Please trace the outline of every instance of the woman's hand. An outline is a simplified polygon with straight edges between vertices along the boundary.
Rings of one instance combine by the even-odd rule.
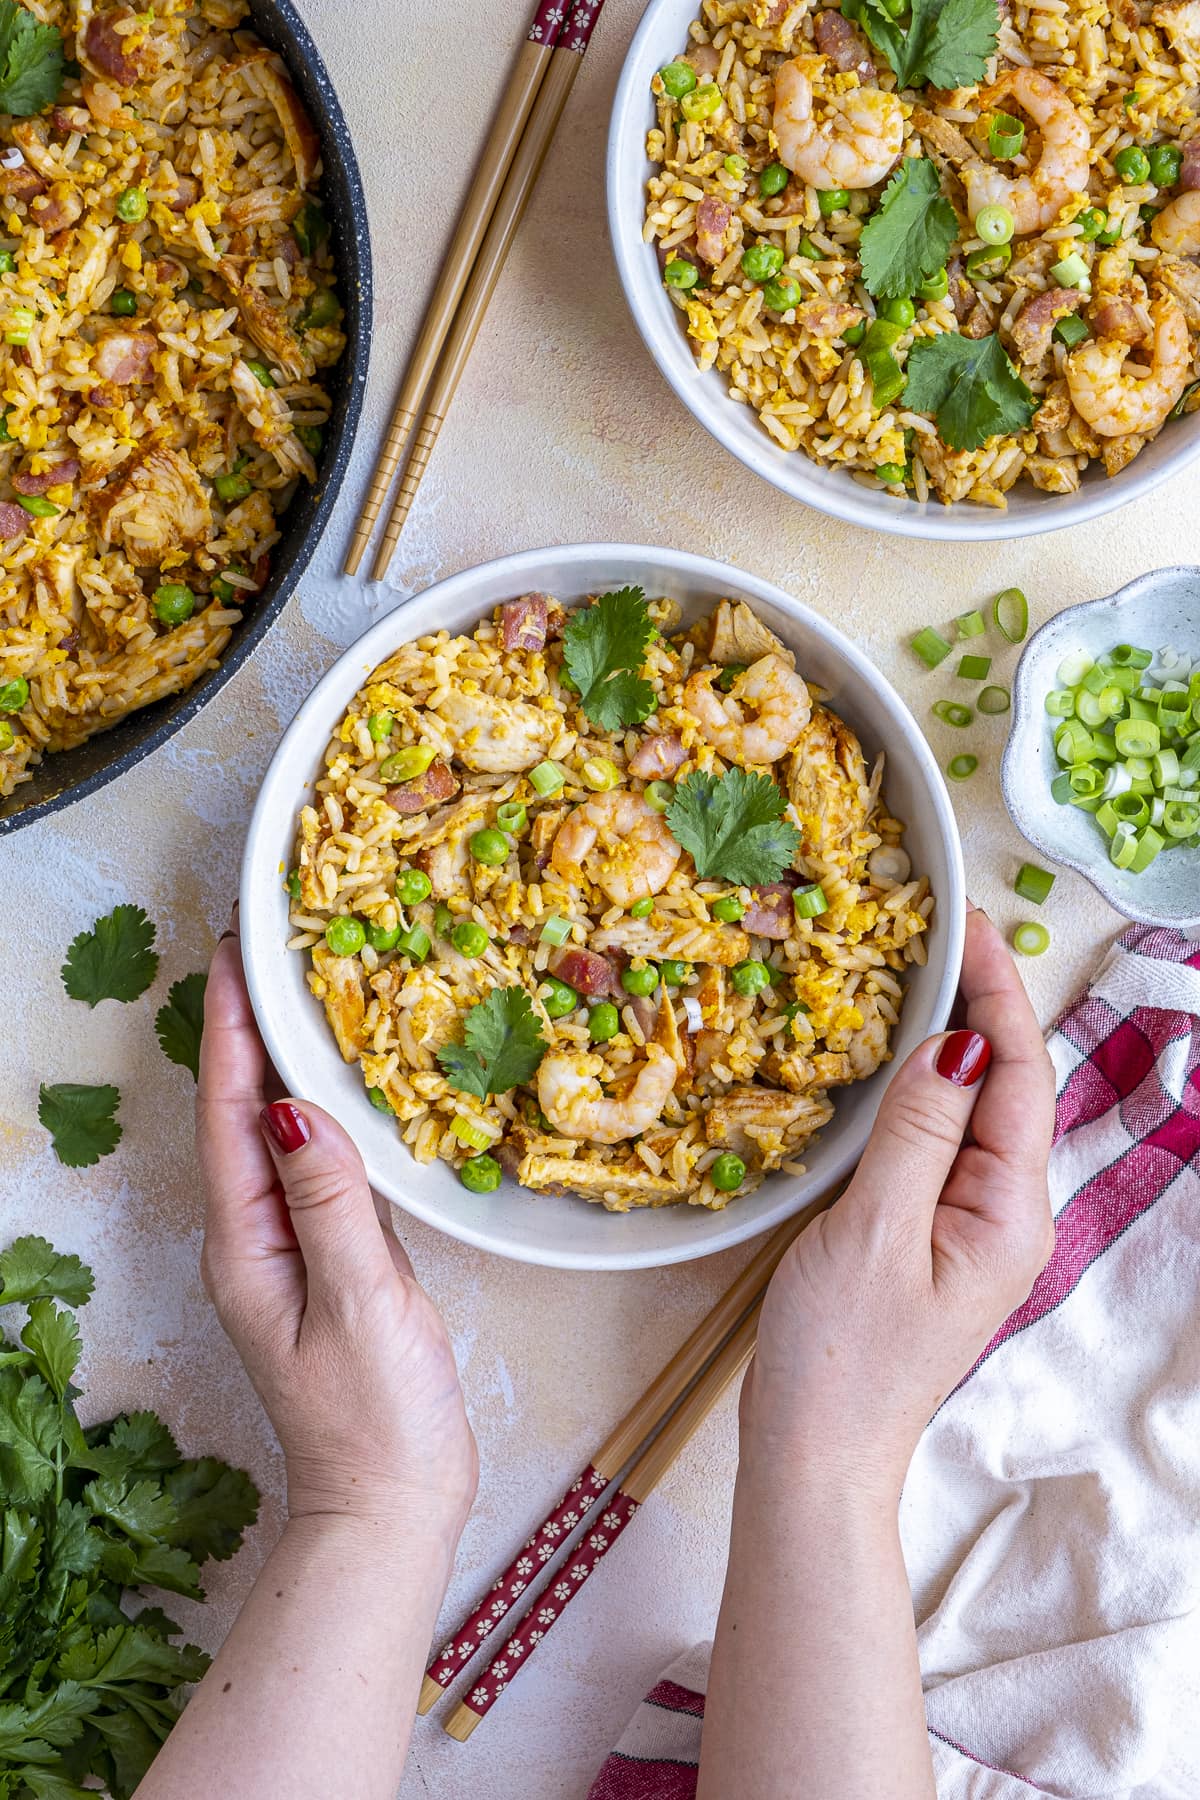
[[[1024,1299],[1054,1245],[1046,1175],[1054,1115],[1054,1077],[1037,1022],[1006,947],[986,915],[973,910],[968,919],[961,988],[966,1028],[924,1043],[897,1072],[885,1095],[862,1162],[844,1196],[804,1231],[774,1276],[764,1307],[755,1362],[744,1400],[748,1449],[799,1455],[809,1477],[822,1469],[838,1480],[862,1485],[885,1502],[896,1498],[921,1430],[1012,1309]]]
[[[457,1536],[475,1493],[477,1456],[446,1331],[392,1231],[377,1215],[360,1156],[349,1137],[329,1115],[310,1103],[266,1098],[263,1085],[272,1077],[247,996],[236,937],[227,936],[218,947],[208,981],[197,1105],[197,1137],[207,1200],[202,1274],[221,1320],[247,1367],[286,1454],[289,1516],[329,1515],[410,1521],[415,1512]]]

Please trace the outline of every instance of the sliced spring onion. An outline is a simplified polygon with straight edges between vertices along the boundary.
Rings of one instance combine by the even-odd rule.
[[[1082,723],[1093,729],[1100,727],[1108,716],[1102,707],[1098,697],[1082,685],[1076,690],[1075,701],[1075,713]]]
[[[1014,882],[1014,892],[1021,897],[1039,905],[1043,904],[1048,897],[1054,885],[1055,877],[1051,872],[1030,863],[1024,863],[1019,870]]]
[[[539,935],[541,940],[555,946],[562,946],[568,939],[571,932],[571,922],[551,913],[544,921]]]
[[[991,116],[988,132],[989,151],[992,157],[1001,160],[1011,159],[1020,153],[1025,140],[1025,127],[1022,121],[1004,112],[997,112]]]
[[[1087,264],[1077,252],[1073,252],[1051,267],[1050,276],[1061,288],[1078,289],[1090,284],[1090,272]]]
[[[929,669],[935,668],[951,654],[952,645],[930,626],[915,634],[911,641],[911,647]]]
[[[1179,758],[1175,749],[1161,749],[1154,756],[1151,767],[1153,778],[1157,786],[1162,790],[1177,783],[1181,771]]]
[[[1200,828],[1200,802],[1172,800],[1163,804],[1161,817],[1157,822],[1171,839],[1180,839],[1190,837]]]
[[[1052,717],[1069,718],[1074,716],[1075,707],[1074,694],[1069,688],[1054,689],[1046,695],[1044,704],[1046,712]]]
[[[1097,759],[1096,741],[1088,730],[1080,721],[1069,719],[1059,725],[1054,736],[1055,749],[1060,761],[1068,765],[1091,762]]]
[[[959,616],[956,621],[957,637],[961,640],[983,635],[986,629],[986,624],[982,611],[974,610]]]
[[[991,657],[972,655],[963,655],[959,661],[957,672],[959,678],[971,681],[985,681],[990,671],[991,665]]]
[[[1009,643],[1022,642],[1027,635],[1029,623],[1029,607],[1025,594],[1019,588],[1013,587],[1001,591],[995,598],[993,604],[993,621],[1002,634]]]
[[[978,766],[978,759],[975,755],[967,753],[954,756],[947,765],[947,773],[954,781],[963,781],[969,779],[974,773]]]
[[[527,810],[524,805],[518,802],[507,802],[498,807],[496,817],[498,826],[506,832],[516,833],[523,829],[527,821]]]
[[[1007,712],[1011,705],[1011,696],[1009,690],[1001,685],[990,685],[983,688],[977,698],[976,704],[980,713],[986,715],[998,715]]]
[[[1154,659],[1151,651],[1128,644],[1117,645],[1108,655],[1114,667],[1131,667],[1139,670],[1147,668]]]
[[[793,897],[796,914],[801,918],[814,918],[826,912],[829,904],[822,888],[819,884],[812,884],[796,890]]]
[[[1153,862],[1165,845],[1165,839],[1152,826],[1147,826],[1139,833],[1135,857],[1131,865],[1132,873],[1142,873]]]
[[[608,758],[599,757],[589,759],[582,765],[581,776],[584,783],[591,791],[604,792],[614,788],[620,783],[620,772],[614,763]]]
[[[972,709],[963,704],[948,700],[939,700],[932,705],[931,711],[946,724],[955,728],[963,728],[970,724],[973,716]]]
[[[565,784],[565,774],[558,764],[547,760],[535,766],[529,773],[529,779],[536,792],[544,798],[559,792]]]
[[[430,937],[420,924],[414,923],[406,931],[402,931],[397,940],[397,948],[406,956],[417,962],[423,962],[427,956],[431,945]]]
[[[1073,652],[1061,661],[1057,670],[1056,679],[1060,688],[1074,689],[1083,679],[1093,665],[1092,659],[1084,652]]]
[[[643,799],[656,812],[665,813],[674,800],[674,783],[667,780],[657,780],[648,784],[643,791]]]
[[[1036,956],[1043,954],[1050,945],[1050,934],[1043,924],[1035,922],[1024,922],[1017,927],[1013,936],[1013,946],[1021,955]]]
[[[1161,731],[1154,721],[1129,718],[1116,721],[1114,732],[1114,740],[1117,753],[1124,757],[1152,757],[1158,752],[1161,742]]]
[[[492,1143],[492,1132],[457,1113],[449,1128],[451,1133],[463,1144],[473,1150],[478,1151],[486,1149]]]

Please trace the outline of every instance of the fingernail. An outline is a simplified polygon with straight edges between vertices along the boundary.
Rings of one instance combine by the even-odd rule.
[[[982,1078],[990,1064],[992,1053],[989,1041],[979,1033],[968,1030],[959,1030],[951,1033],[944,1042],[936,1058],[935,1068],[942,1077],[963,1088],[972,1087]]]
[[[974,901],[968,895],[967,900],[968,912],[979,912],[984,918],[989,918],[989,916],[984,908]]]
[[[263,1108],[260,1114],[260,1124],[274,1146],[281,1154],[290,1155],[306,1145],[311,1138],[311,1132],[303,1113],[289,1101],[278,1101]]]

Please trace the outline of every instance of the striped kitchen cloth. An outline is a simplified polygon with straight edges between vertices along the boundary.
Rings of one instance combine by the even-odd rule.
[[[1011,1316],[924,1433],[906,1482],[900,1520],[916,1613],[927,1719],[939,1795],[950,1800],[1182,1800],[1200,1789],[1200,937],[1134,925],[1114,945],[1084,996],[1061,1016],[1048,1040],[1058,1079],[1056,1138],[1049,1171],[1057,1246],[1025,1303]],[[589,1800],[693,1800],[709,1653],[705,1645],[681,1658],[648,1695],[591,1789]]]

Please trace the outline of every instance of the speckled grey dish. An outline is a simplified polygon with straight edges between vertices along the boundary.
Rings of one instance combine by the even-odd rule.
[[[0,836],[46,816],[97,791],[161,745],[207,703],[255,651],[302,576],[329,521],[351,454],[367,378],[372,312],[371,257],[365,195],[348,128],[321,57],[291,0],[249,0],[253,28],[284,60],[322,139],[323,169],[321,192],[328,212],[345,316],[346,351],[325,378],[334,406],[316,483],[298,494],[282,521],[282,538],[275,551],[270,578],[236,632],[220,664],[185,691],[152,704],[73,749],[47,756],[29,781],[0,804]]]
[[[1011,729],[1002,763],[1001,780],[1006,805],[1016,827],[1046,858],[1080,872],[1122,915],[1147,924],[1191,928],[1200,926],[1200,850],[1180,849],[1161,854],[1146,871],[1138,875],[1116,868],[1107,857],[1104,838],[1089,813],[1054,801],[1049,785],[1059,768],[1052,742],[1056,721],[1045,712],[1045,695],[1058,685],[1055,672],[1066,655],[1081,650],[1096,656],[1119,643],[1133,643],[1156,650],[1167,645],[1200,656],[1200,567],[1182,566],[1158,570],[1138,578],[1111,596],[1069,607],[1039,629],[1026,645],[1015,675]]]

